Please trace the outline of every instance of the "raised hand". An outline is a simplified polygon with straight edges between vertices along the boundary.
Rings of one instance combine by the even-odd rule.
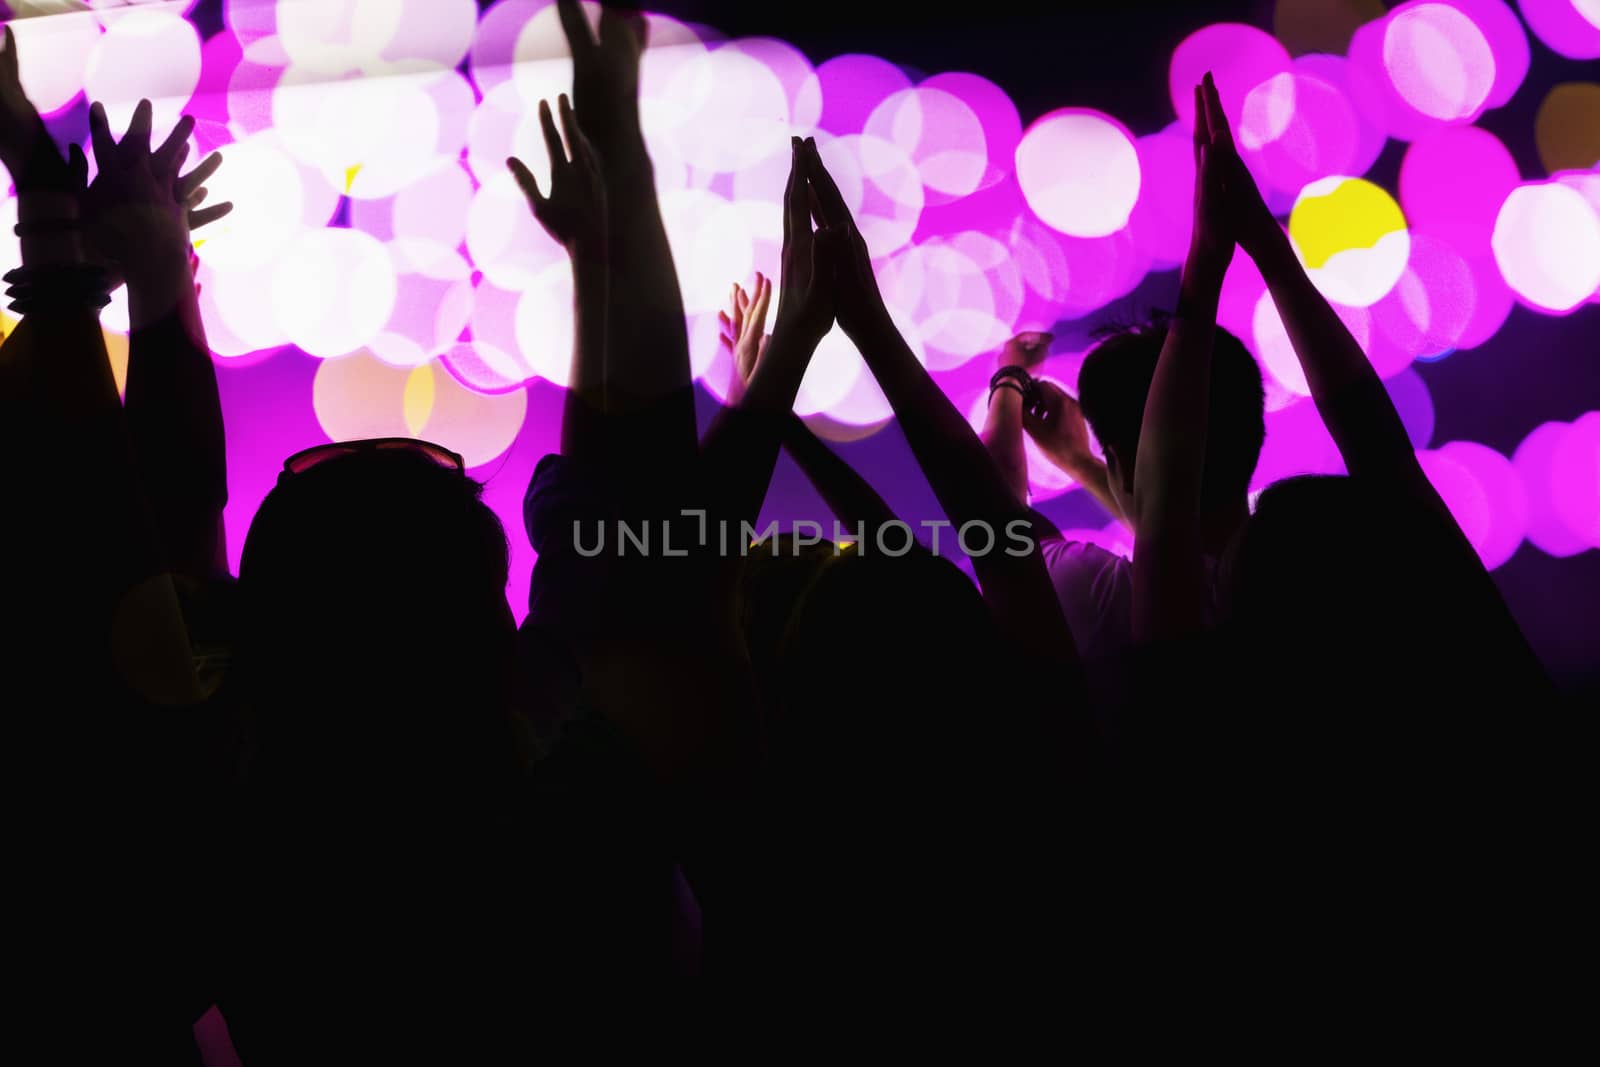
[[[91,248],[128,272],[155,255],[176,250],[188,256],[188,207],[179,196],[177,171],[186,152],[186,140],[193,121],[185,117],[157,150],[150,149],[150,138],[153,109],[148,99],[140,102],[120,143],[113,138],[103,105],[95,102],[90,111],[90,129],[98,172],[83,196]],[[87,166],[79,149],[73,153],[72,171],[83,174]]]
[[[784,199],[784,239],[780,290],[774,328],[774,336],[793,337],[814,347],[833,325],[837,304],[848,281],[850,259],[848,213],[843,227],[831,225],[824,219],[822,228],[813,232],[812,206],[818,199],[810,179],[815,170],[810,161],[816,156],[814,142],[793,138],[791,172]]]
[[[619,9],[609,5],[602,6],[598,37],[592,32],[579,0],[557,0],[557,10],[574,61],[574,102],[587,130],[605,158],[610,159],[616,138],[630,132],[637,134],[640,125],[637,105],[640,62],[647,36],[647,25],[640,11]]]
[[[766,332],[766,324],[772,288],[770,280],[757,271],[753,298],[737,283],[733,284],[729,312],[718,312],[721,344],[733,360],[735,374],[730,382],[730,401],[737,403],[770,339]]]
[[[1229,189],[1238,183],[1238,175],[1243,172],[1216,91],[1212,76],[1208,71],[1201,84],[1195,87],[1195,125],[1193,137],[1196,171],[1194,218],[1190,252],[1190,267],[1214,274],[1219,279],[1231,260],[1236,240],[1235,225]]]
[[[1206,163],[1221,184],[1222,202],[1239,247],[1254,260],[1270,242],[1281,242],[1283,235],[1256,183],[1234,145],[1234,131],[1230,130],[1214,80],[1208,73],[1195,94],[1195,135],[1198,139],[1203,118],[1206,130]]]
[[[62,189],[67,179],[65,165],[40,116],[21,86],[17,46],[11,25],[4,27],[4,52],[0,54],[0,164],[4,165],[20,192],[27,188]]]
[[[870,251],[856,226],[840,191],[823,164],[813,138],[807,138],[801,148],[807,166],[806,173],[813,195],[811,203],[820,223],[839,234],[844,248],[840,260],[837,293],[837,317],[841,328],[859,344],[861,339],[876,330],[892,326],[872,268]]]
[[[1097,463],[1091,450],[1088,428],[1078,402],[1055,383],[1037,378],[1034,383],[1036,403],[1024,411],[1023,422],[1025,431],[1056,466],[1069,473],[1086,463]]]
[[[183,116],[160,147],[146,151],[149,160],[141,165],[138,148],[125,136],[122,144],[97,149],[96,160],[105,160],[92,186],[87,180],[88,160],[79,144],[69,148],[68,168],[71,184],[84,208],[89,255],[109,270],[114,283],[122,282],[124,267],[119,257],[128,254],[128,238],[120,233],[130,222],[121,214],[132,207],[131,194],[141,203],[147,194],[158,207],[137,210],[164,210],[167,200],[159,195],[160,189],[171,189],[171,205],[182,217],[182,238],[230,213],[233,205],[227,202],[203,207],[208,191],[203,184],[222,166],[222,154],[214,152],[189,174],[177,176],[189,152],[188,139],[194,128],[193,117]],[[176,242],[180,230],[164,224],[161,232]],[[148,169],[153,191],[144,186],[142,165]],[[99,120],[91,110],[91,134],[98,122],[103,128],[103,110]],[[131,186],[126,180],[131,173],[140,173],[139,180]]]
[[[605,233],[605,203],[604,188],[592,148],[579,126],[567,96],[563,94],[557,99],[565,145],[552,117],[548,102],[540,101],[539,118],[551,164],[551,191],[545,196],[527,165],[515,157],[508,159],[507,164],[526,198],[535,217],[550,235],[570,251],[581,244],[598,245]]]
[[[1013,366],[1025,369],[1031,369],[1044,361],[1048,354],[1053,335],[1041,332],[1026,332],[1017,335],[1008,340],[1002,349],[997,362],[1002,367]]]

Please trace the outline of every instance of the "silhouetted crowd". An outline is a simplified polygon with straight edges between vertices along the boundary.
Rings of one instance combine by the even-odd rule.
[[[23,265],[4,277],[19,322],[1,348],[3,686],[15,1003],[46,1051],[27,1062],[198,1063],[192,1025],[216,1005],[243,1063],[490,1061],[467,1048],[539,1048],[552,984],[684,975],[961,982],[1171,978],[1211,996],[1241,973],[1307,1003],[1350,992],[1516,973],[1562,938],[1575,751],[1563,708],[1480,562],[1427,479],[1381,380],[1305,272],[1239,159],[1211,77],[1196,88],[1194,233],[1175,309],[1102,337],[1083,363],[1077,398],[1033,375],[1052,339],[1024,333],[999,352],[981,435],[948,400],[889,318],[866,244],[811,138],[793,140],[780,278],[735,287],[723,331],[737,380],[706,434],[697,432],[685,316],[636,103],[644,19],[609,7],[593,32],[576,2],[561,1],[574,91],[539,112],[552,178],[508,161],[536,219],[571,254],[577,329],[559,447],[531,472],[522,531],[507,533],[452,450],[409,438],[330,443],[288,457],[228,573],[224,420],[195,290],[190,232],[227,212],[204,201],[217,156],[183,174],[192,119],[154,148],[147,102],[119,141],[92,108],[93,181],[81,148],[62,157],[21,88],[10,30],[0,60],[0,158],[16,185]],[[813,350],[835,324],[859,349],[977,576],[915,540],[879,494],[792,411]],[[1260,268],[1348,476],[1292,478],[1246,497],[1264,436],[1262,374],[1243,344],[1214,323],[1223,272],[1240,251]],[[1027,439],[1135,532],[1132,560],[1065,538],[1028,501]],[[781,450],[796,460],[850,538],[750,537]],[[124,283],[132,322],[121,396],[97,314]],[[525,623],[507,605],[508,536],[527,536],[537,553]]]

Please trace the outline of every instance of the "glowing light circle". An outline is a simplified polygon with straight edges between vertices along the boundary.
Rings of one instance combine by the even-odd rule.
[[[466,237],[468,215],[474,194],[472,179],[459,165],[451,164],[439,168],[424,177],[410,183],[395,194],[393,205],[393,237],[432,241],[449,248],[456,248]]]
[[[17,19],[9,23],[17,42],[19,78],[25,94],[42,116],[53,115],[70,105],[84,89],[85,77],[93,56],[100,51],[101,31],[91,15],[67,12],[44,18]]]
[[[364,346],[380,333],[393,311],[397,293],[396,269],[386,246],[366,233],[347,229],[322,229],[302,233],[285,249],[273,273],[270,294],[274,314],[292,343],[310,355],[326,358],[347,354]]]
[[[731,280],[748,278],[755,269],[752,237],[743,215],[731,201],[704,190],[686,189],[668,193],[660,198],[661,210],[681,286],[685,310],[689,314],[712,313],[725,308]],[[570,307],[561,313],[570,318]]]
[[[495,285],[508,290],[520,289],[550,266],[567,264],[566,251],[547,234],[532,216],[526,201],[511,175],[503,170],[487,178],[473,196],[467,215],[466,246],[475,266]]]
[[[1124,228],[1137,201],[1142,183],[1139,156],[1126,129],[1113,119],[1088,109],[1062,109],[1043,116],[1026,130],[1016,150],[1016,175],[1030,209],[1044,222],[1065,235],[1090,238],[1105,237]]]
[[[924,208],[923,181],[911,159],[896,145],[872,135],[850,135],[837,138],[818,137],[818,153],[850,206],[856,226],[874,257],[881,258],[906,245],[915,233]]]
[[[1240,23],[1219,23],[1204,27],[1185,38],[1173,52],[1168,71],[1170,98],[1179,122],[1185,130],[1192,133],[1194,126],[1194,89],[1208,71],[1213,74],[1225,115],[1235,130],[1241,127],[1246,97],[1259,85],[1291,69],[1291,59],[1283,45],[1261,29]]]
[[[805,373],[796,401],[794,411],[803,416],[826,412],[850,394],[859,378],[867,372],[863,361],[854,344],[836,325],[820,342]]]
[[[1157,133],[1140,137],[1136,142],[1141,178],[1139,199],[1130,216],[1129,228],[1137,248],[1159,266],[1174,266],[1183,263],[1191,238],[1195,170],[1191,135],[1176,123]]]
[[[959,99],[978,118],[986,147],[987,169],[979,188],[987,188],[999,182],[1011,172],[1016,148],[1022,134],[1021,121],[1015,104],[999,85],[977,75],[963,72],[948,72],[935,75],[919,83],[919,88],[939,91]]]
[[[1485,549],[1491,546],[1494,518],[1492,501],[1473,471],[1453,455],[1440,450],[1417,452],[1417,459],[1427,477],[1473,548],[1486,563]]]
[[[573,316],[573,282],[570,270],[564,264],[548,268],[535,277],[523,290],[516,305],[514,327],[519,351],[526,366],[537,376],[563,387],[569,385],[574,333]]]
[[[1546,422],[1535,428],[1516,449],[1511,461],[1526,486],[1528,509],[1527,540],[1547,555],[1560,558],[1576,555],[1590,547],[1589,542],[1568,526],[1557,504],[1557,499],[1566,493],[1565,475],[1571,459],[1562,468],[1563,481],[1557,482],[1556,457],[1571,425],[1561,422]]]
[[[1531,55],[1526,33],[1516,14],[1504,0],[1439,0],[1445,4],[1459,11],[1472,21],[1487,43],[1493,55],[1494,79],[1485,103],[1490,108],[1500,107],[1511,100],[1527,75]]]
[[[1556,492],[1553,499],[1556,512],[1571,531],[1593,547],[1600,548],[1600,411],[1591,411],[1574,421],[1558,443],[1552,456],[1552,475]]]
[[[1583,60],[1600,58],[1600,8],[1591,0],[1519,0],[1519,9],[1524,20],[1535,35],[1553,51],[1567,58]]]
[[[1362,126],[1351,105],[1337,88],[1312,76],[1295,72],[1278,75],[1256,88],[1245,100],[1246,123],[1250,123],[1253,109],[1286,111],[1287,115],[1277,135],[1258,142],[1254,171],[1287,195],[1297,195],[1306,184],[1332,174],[1350,174],[1366,169],[1358,166]],[[1287,97],[1287,102],[1273,102],[1272,96]],[[1255,128],[1249,125],[1240,131],[1241,136]]]
[[[1395,201],[1379,186],[1358,178],[1334,176],[1306,185],[1297,198],[1289,220],[1289,233],[1297,252],[1317,287],[1333,301],[1354,306],[1369,306],[1382,298],[1399,281],[1409,259],[1410,241],[1405,219]]]
[[[729,173],[771,156],[790,143],[789,102],[784,87],[775,75],[757,59],[737,49],[722,48],[701,53],[678,67],[665,93],[681,116],[667,135],[678,155],[705,171]]]
[[[1480,255],[1487,250],[1501,205],[1519,182],[1517,167],[1508,150],[1492,133],[1477,127],[1452,127],[1439,130],[1411,143],[1402,162],[1398,189],[1410,226],[1451,243],[1464,256]]]
[[[1470,121],[1484,108],[1495,79],[1495,58],[1485,37],[1474,21],[1458,10],[1443,3],[1405,4],[1390,13],[1383,34],[1383,64],[1397,93],[1410,107],[1431,118],[1447,122]]]
[[[1569,312],[1589,299],[1600,284],[1600,219],[1578,191],[1560,181],[1521,185],[1510,193],[1497,216],[1491,243],[1496,261],[1508,285],[1523,301],[1538,310],[1559,314]]]
[[[137,11],[116,19],[96,44],[89,57],[84,77],[84,90],[93,99],[104,103],[111,128],[119,132],[125,129],[140,98],[150,98],[153,107],[152,140],[158,144],[178,121],[199,81],[201,70],[201,43],[195,27],[178,15],[161,11]]]
[[[1352,159],[1345,173],[1356,175],[1364,174],[1376,161],[1388,140],[1384,123],[1385,105],[1384,89],[1370,73],[1341,56],[1313,54],[1298,56],[1292,65],[1296,74],[1311,78],[1331,88],[1345,101],[1356,124],[1356,141]]]
[[[947,201],[964,197],[979,189],[990,166],[983,126],[972,109],[956,96],[924,85],[897,92],[880,103],[866,120],[865,133],[896,145],[910,157],[918,169],[923,184],[936,196]]]
[[[804,137],[816,129],[823,107],[821,83],[812,65],[802,52],[787,42],[771,37],[735,39],[720,46],[718,50],[738,52],[760,63],[775,76],[782,87],[789,104],[788,121],[791,134]]]
[[[219,150],[225,163],[207,183],[212,202],[232,201],[234,208],[228,216],[206,228],[198,251],[202,261],[218,271],[259,266],[271,260],[299,231],[307,204],[311,202],[301,170],[280,148],[269,133],[228,144]]]
[[[1439,452],[1468,471],[1486,498],[1488,506],[1487,521],[1480,540],[1473,542],[1485,567],[1490,570],[1500,567],[1513,556],[1528,531],[1529,512],[1526,488],[1511,461],[1487,446],[1469,441],[1454,441],[1441,446]]]
[[[817,126],[836,135],[842,135],[861,132],[876,103],[896,92],[910,87],[912,81],[901,69],[885,59],[866,54],[846,54],[829,59],[817,67],[816,73],[819,83],[823,106]]]

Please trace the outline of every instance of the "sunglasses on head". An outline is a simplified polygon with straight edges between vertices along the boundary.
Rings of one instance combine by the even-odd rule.
[[[408,452],[422,456],[442,467],[465,473],[465,464],[461,455],[438,444],[409,438],[377,438],[330,443],[312,447],[293,454],[285,460],[280,480],[294,474],[299,474],[333,459],[378,452]]]

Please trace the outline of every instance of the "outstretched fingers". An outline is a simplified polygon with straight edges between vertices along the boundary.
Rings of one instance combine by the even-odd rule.
[[[153,120],[153,107],[149,99],[141,99],[136,106],[128,127],[120,143],[120,147],[131,148],[143,153],[148,153]]]
[[[516,157],[507,158],[507,165],[519,187],[530,204],[537,208],[545,203],[546,199],[540,189],[536,179],[530,170]]]
[[[764,333],[772,291],[771,279],[757,272],[756,294],[746,314],[746,320],[755,331]]]
[[[541,100],[538,109],[539,121],[552,170],[552,180],[554,184],[554,175],[568,160],[566,149],[554,121],[548,101]]]
[[[222,166],[223,158],[220,153],[215,151],[210,154],[192,171],[179,179],[178,187],[180,194],[186,198],[196,189],[209,179]]]
[[[189,227],[192,231],[219,220],[233,211],[233,204],[226,201],[203,208],[193,208],[188,212]]]
[[[163,143],[152,152],[151,164],[154,172],[176,174],[189,150],[189,139],[195,127],[195,119],[189,115],[183,115]]]
[[[8,22],[4,28],[4,52],[0,56],[0,77],[6,86],[15,85],[20,85],[20,77],[18,57],[16,43],[12,28]]]
[[[114,158],[117,146],[112,136],[103,103],[97,101],[91,105],[89,115],[90,134],[97,165],[103,168]]]

